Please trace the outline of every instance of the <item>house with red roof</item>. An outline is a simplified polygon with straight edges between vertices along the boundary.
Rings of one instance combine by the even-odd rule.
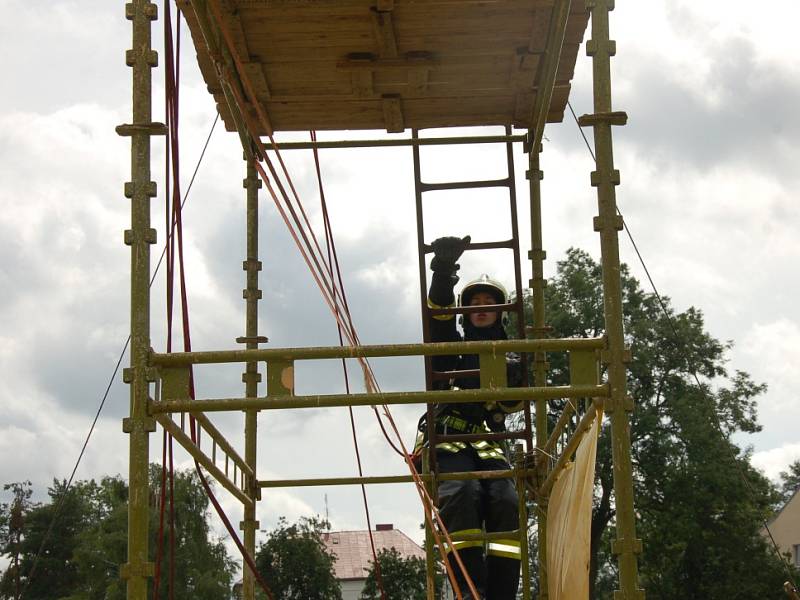
[[[323,534],[323,540],[328,551],[337,557],[334,566],[336,579],[341,583],[342,600],[358,600],[366,580],[373,557],[370,543],[369,532],[365,530],[332,532]],[[394,528],[392,524],[377,524],[373,536],[376,552],[394,547],[404,557],[417,557],[425,559],[425,551],[400,530]]]

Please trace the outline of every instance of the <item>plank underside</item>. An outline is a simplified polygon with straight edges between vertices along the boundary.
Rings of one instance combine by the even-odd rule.
[[[265,110],[274,131],[305,130],[384,129],[397,132],[407,128],[486,125],[532,126],[533,109],[546,61],[545,49],[551,25],[552,0],[222,0],[227,27],[258,102]],[[549,123],[563,119],[578,52],[589,20],[581,2],[573,2],[547,117]],[[201,71],[228,130],[235,127],[191,3],[183,0],[181,4],[193,38]]]

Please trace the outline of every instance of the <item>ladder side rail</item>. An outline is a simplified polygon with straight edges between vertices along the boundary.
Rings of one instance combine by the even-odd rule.
[[[514,268],[516,303],[516,308],[518,327],[517,337],[524,339],[526,328],[521,270],[520,244],[516,187],[514,158],[513,153],[513,144],[509,141],[506,145],[507,173],[511,184],[509,188],[510,212],[512,231]],[[526,402],[523,410],[525,430],[529,436],[525,439],[527,453],[533,451],[533,432],[530,403]],[[522,369],[522,384],[526,387],[530,385],[528,370],[528,356],[525,352],[520,354]],[[506,136],[511,134],[511,126],[505,126]]]
[[[526,337],[526,325],[521,271],[520,242],[513,142],[506,142],[507,177],[509,182],[509,202],[513,244],[514,277],[517,321],[517,337],[522,338]],[[528,517],[526,499],[526,489],[522,473],[523,465],[523,446],[516,443],[513,458],[513,463],[515,474],[514,481],[518,496],[520,559],[523,600],[531,600],[529,553],[527,529]],[[529,453],[533,451],[533,429],[530,402],[523,402],[524,438],[525,448]],[[528,355],[521,352],[520,357],[522,372],[522,385],[527,388],[530,384],[528,369]],[[511,127],[507,125],[505,129],[506,135],[511,135]]]
[[[423,343],[431,342],[430,333],[427,281],[427,270],[425,249],[424,226],[420,156],[419,145],[414,143],[412,147],[414,174],[418,266],[420,287],[420,313],[422,317]],[[428,445],[422,448],[422,466],[423,476],[427,476],[426,485],[428,495],[434,503],[438,503],[438,485],[437,481],[438,469],[435,452],[435,441],[434,404],[426,403],[426,421]],[[431,527],[432,519],[430,514],[431,508],[427,505],[423,507],[426,514],[425,525],[426,575],[427,582],[426,589],[427,600],[434,600],[435,588],[435,578],[437,567],[434,555],[434,537]],[[429,391],[433,389],[432,364],[432,356],[424,355],[425,389]],[[412,129],[412,140],[419,141],[418,129]]]

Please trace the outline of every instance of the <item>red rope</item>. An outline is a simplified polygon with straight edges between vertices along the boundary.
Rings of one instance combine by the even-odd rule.
[[[329,272],[332,281],[334,274],[333,270],[335,265],[336,272],[340,285],[344,307],[347,312],[348,322],[352,326],[348,305],[342,282],[341,271],[336,253],[322,179],[318,150],[314,146],[313,153],[320,197],[321,208],[323,217]],[[368,534],[375,568],[375,576],[382,600],[387,600],[383,584],[383,579],[381,569],[376,550],[374,538],[372,531],[371,521],[366,491],[366,486],[362,483],[361,488]],[[353,407],[349,406],[348,408],[355,454],[357,462],[359,477],[363,477],[363,471],[358,442]],[[343,357],[342,362],[346,393],[350,394],[349,378],[345,359]],[[337,322],[338,335],[340,346],[344,347],[342,328]],[[310,132],[312,142],[316,142],[316,131]]]
[[[299,249],[310,269],[315,280],[338,323],[344,325],[340,312],[337,308],[335,293],[331,294],[331,288],[323,282],[324,273],[319,266],[319,261],[316,257],[294,209],[259,137],[253,133],[256,129],[248,112],[242,111],[253,142],[259,150],[272,174],[311,254],[313,261],[309,260],[308,253],[301,243],[285,212],[263,167],[257,161],[255,165]],[[429,522],[452,583],[460,599],[461,594],[446,557],[446,553],[436,530],[430,521],[434,518],[451,546],[453,555],[465,575],[467,583],[474,597],[478,596],[476,589],[464,567],[457,550],[452,546],[452,542],[433,502],[429,495],[406,450],[396,425],[387,406],[383,405],[384,412],[404,452],[404,457],[414,479],[423,505],[427,507],[426,518]],[[242,66],[242,61],[234,44],[230,32],[224,22],[218,0],[210,0],[209,5],[233,59],[246,94],[251,99],[262,127],[268,134],[273,147],[296,199],[300,202],[272,134],[272,128],[261,104],[257,101],[252,84]],[[230,80],[230,73],[220,69],[220,78],[226,82],[239,106],[245,105],[244,99],[238,89]],[[366,361],[358,359],[373,384],[377,386],[372,369]],[[358,345],[353,332],[345,326],[344,331],[352,345]]]
[[[172,220],[169,206],[180,203],[178,136],[177,138],[178,112],[178,96],[180,41],[180,11],[177,16],[177,44],[173,43],[170,0],[165,3],[164,35],[165,57],[165,117],[169,130],[169,134],[165,150],[165,231],[169,232],[166,244],[167,270],[166,302],[167,306],[167,337],[166,344],[167,352],[172,352],[172,322],[174,291],[174,237],[171,233]],[[174,596],[175,557],[176,553],[175,540],[174,469],[172,437],[165,429],[162,441],[162,469],[161,480],[159,522],[153,592],[153,599],[159,598],[161,579],[161,563],[163,559],[164,534],[167,480],[169,483],[169,500],[170,508],[169,531],[169,544],[168,597],[172,600]],[[167,479],[167,454],[169,458],[169,476]]]
[[[242,112],[252,140],[270,171],[295,224],[292,225],[262,165],[257,161],[255,165],[288,229],[308,266],[327,304],[351,345],[357,346],[358,342],[351,320],[349,324],[344,324],[342,315],[347,313],[339,306],[338,299],[342,296],[337,292],[336,282],[325,280],[326,271],[320,267],[321,253],[317,239],[311,230],[312,245],[276,171],[268,157],[263,143],[253,132],[257,130],[248,111]],[[288,183],[307,224],[308,220],[274,138],[269,120],[261,104],[257,101],[253,86],[243,68],[242,61],[234,44],[230,32],[224,22],[218,0],[210,0],[208,5],[223,36],[233,59],[246,95],[251,99],[262,129],[266,131]],[[404,459],[409,467],[421,500],[426,508],[426,517],[445,562],[445,566],[459,598],[462,597],[447,560],[443,544],[433,523],[434,519],[451,546],[453,554],[459,566],[465,574],[470,591],[477,597],[477,592],[463,565],[457,550],[452,547],[452,542],[433,502],[429,495],[406,450],[396,425],[387,406],[383,404],[383,410],[403,450]],[[220,79],[227,84],[237,104],[241,107],[246,104],[237,86],[232,85],[230,73],[219,68]],[[360,357],[359,361],[373,387],[378,390],[374,374],[368,362]],[[180,215],[178,212],[178,259],[182,261],[182,240]],[[182,308],[185,316],[187,312],[184,281],[181,277]],[[193,395],[193,380],[190,378],[190,386]],[[184,338],[188,328],[184,325]]]
[[[169,587],[169,599],[174,600],[176,563],[177,546],[175,532],[175,496],[174,473],[173,444],[173,438],[171,434],[168,437],[169,471],[170,516],[170,525],[169,529],[170,539]]]
[[[318,154],[315,146],[313,150],[322,206],[323,218],[325,226],[326,240],[329,250],[328,262],[335,265],[349,327],[356,342],[360,344],[351,316],[343,283],[334,241],[322,183]],[[413,466],[413,461],[404,448],[402,452],[396,449],[384,427],[378,411],[374,408],[375,414],[384,436],[391,446],[403,456],[409,464],[419,490],[421,483],[421,479]],[[369,514],[366,498],[365,487],[362,483],[362,490],[369,529],[369,535],[376,567],[376,575],[382,596],[385,600],[384,592],[380,575],[380,567],[375,553],[374,542],[369,523]],[[453,585],[457,597],[461,598],[460,588],[452,573],[446,560],[444,547],[437,535],[432,523],[430,523]],[[477,598],[477,593],[457,551],[453,548],[454,555],[464,574],[473,595]],[[359,475],[363,476],[360,460],[352,407],[349,407],[351,422],[359,469]],[[402,440],[387,405],[382,405],[385,411],[402,445]],[[424,494],[420,496],[424,507],[426,498],[433,511],[435,509],[426,489],[422,487]],[[370,364],[365,360],[369,374],[375,387],[379,390],[376,378]],[[440,526],[444,532],[452,549],[452,543],[442,521],[439,519]],[[341,328],[339,326],[340,345],[342,345]],[[312,131],[312,141],[316,141],[316,134]],[[345,380],[347,385],[347,372],[345,366]],[[426,510],[426,518],[430,519]],[[333,260],[330,255],[332,248]],[[349,384],[346,391],[349,393]]]
[[[178,105],[179,71],[172,53],[171,21],[168,0],[165,11],[165,26],[168,32],[165,44],[167,59],[167,82],[165,89],[167,96],[167,117],[169,128],[169,144],[172,148],[172,171],[173,181],[172,208],[167,229],[172,233],[170,241],[172,247],[168,254],[168,324],[172,322],[174,274],[176,253],[175,244],[177,244],[178,271],[179,275],[183,349],[187,352],[191,351],[191,343],[188,298],[186,282],[183,225],[179,183]],[[256,567],[255,562],[243,546],[230,521],[215,496],[199,464],[195,461],[197,474],[208,497],[226,528],[242,554],[244,560],[269,599],[274,600],[274,595]],[[171,541],[174,550],[174,487],[171,480],[170,494],[171,498]],[[190,414],[191,440],[197,445],[198,433],[194,417]],[[169,453],[170,479],[174,481],[174,466],[171,439],[170,435]],[[191,399],[195,399],[195,388],[193,371],[190,367],[189,394]],[[180,9],[177,24],[177,49],[176,54],[179,59],[180,41]],[[174,580],[175,560],[173,549],[170,565],[170,578]],[[168,352],[171,351],[171,327],[167,333],[168,345]],[[173,598],[173,586],[170,585],[170,600]]]

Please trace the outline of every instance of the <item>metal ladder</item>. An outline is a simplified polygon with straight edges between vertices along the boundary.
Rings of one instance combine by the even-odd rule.
[[[513,145],[522,136],[512,136],[511,127],[505,126],[505,136],[496,136],[493,141],[505,144],[507,169],[506,177],[499,179],[429,183],[422,181],[420,150],[426,139],[419,136],[419,130],[412,130],[416,209],[417,240],[420,289],[420,304],[423,327],[423,342],[432,343],[429,321],[432,316],[446,314],[464,314],[470,311],[462,307],[433,309],[428,306],[427,256],[433,251],[431,245],[425,241],[423,195],[428,192],[448,190],[489,188],[504,188],[508,189],[511,225],[511,239],[486,242],[470,242],[466,250],[508,249],[512,251],[514,264],[514,299],[510,303],[483,309],[497,312],[512,311],[517,315],[517,338],[525,338],[526,328],[521,271]],[[426,416],[428,443],[422,468],[430,476],[428,492],[438,504],[437,492],[439,475],[436,453],[428,450],[443,442],[465,442],[511,440],[524,441],[527,454],[533,451],[533,432],[530,403],[524,403],[524,429],[515,432],[443,434],[437,434],[435,424],[435,405],[428,403]],[[494,538],[518,538],[520,542],[523,598],[530,598],[527,527],[527,512],[525,508],[525,491],[521,477],[516,477],[517,491],[520,498],[520,527],[513,532],[482,533],[478,538],[485,542]],[[425,356],[426,390],[433,390],[435,382],[461,376],[478,376],[479,370],[438,372],[433,370],[431,356]],[[431,584],[435,567],[435,548],[430,527],[426,518],[426,550],[429,581],[428,598],[433,599]],[[486,138],[463,138],[462,140],[450,139],[450,143],[485,143]],[[523,385],[528,386],[528,358],[522,355]]]

